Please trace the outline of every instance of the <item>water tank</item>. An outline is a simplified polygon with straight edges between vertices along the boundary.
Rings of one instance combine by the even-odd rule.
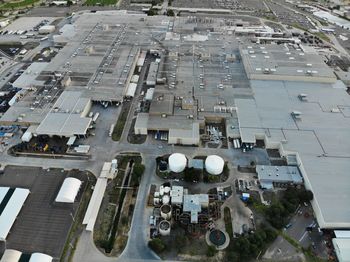
[[[220,157],[216,155],[211,155],[207,157],[205,161],[205,167],[207,172],[212,175],[218,175],[222,173],[223,171],[225,161]]]
[[[161,217],[167,220],[169,220],[171,218],[171,214],[172,210],[170,205],[168,204],[164,204],[164,202],[160,209],[160,211]]]
[[[162,186],[160,186],[159,192],[161,197],[162,196],[164,195],[164,187]]]
[[[159,232],[161,236],[166,236],[170,235],[170,231],[171,227],[170,222],[166,220],[164,220],[159,223]]]
[[[162,203],[165,204],[169,204],[170,200],[170,196],[168,195],[164,195],[162,198]]]
[[[180,153],[175,153],[171,155],[170,156],[168,160],[169,163],[169,167],[172,172],[178,173],[184,171],[185,167],[186,169],[187,161],[186,156]]]

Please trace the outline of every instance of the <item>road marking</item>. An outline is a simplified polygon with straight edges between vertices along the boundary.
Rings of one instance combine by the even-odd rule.
[[[301,238],[300,237],[299,242],[301,242],[306,235],[307,235],[308,231],[305,231]]]

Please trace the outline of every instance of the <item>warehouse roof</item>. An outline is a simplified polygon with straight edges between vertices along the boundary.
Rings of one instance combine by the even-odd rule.
[[[36,133],[40,135],[54,135],[70,137],[76,135],[86,135],[87,130],[91,123],[91,118],[85,116],[83,113],[86,113],[86,109],[90,103],[90,99],[81,97],[82,93],[74,91],[64,91],[58,99],[51,110],[37,128]]]
[[[11,228],[17,217],[24,203],[30,192],[28,189],[18,188],[14,189],[14,191],[10,191],[12,190],[6,187],[4,191],[2,188],[1,192],[6,191],[6,195],[10,197],[7,203],[0,216],[0,240],[5,241],[9,233]]]
[[[13,86],[17,88],[26,89],[30,88],[34,85],[39,84],[41,84],[45,81],[41,81],[35,80],[39,75],[47,66],[50,63],[42,62],[34,62],[21,74],[13,84]]]
[[[303,180],[299,171],[298,167],[294,166],[273,166],[257,165],[256,167],[256,171],[258,175],[258,177],[263,188],[267,188],[264,185],[266,184],[268,188],[273,187],[273,182],[284,183],[291,183],[300,184],[304,181]]]
[[[22,254],[23,253],[17,250],[11,249],[6,249],[0,261],[1,262],[17,262],[19,261]]]
[[[154,92],[153,98],[151,104],[149,112],[150,115],[156,114],[157,115],[165,114],[168,115],[172,115],[173,113],[174,100],[174,96],[170,94],[163,94],[158,92]]]
[[[345,262],[350,261],[350,239],[345,239],[333,238],[332,240],[335,251],[339,262]]]
[[[348,173],[350,166],[349,158],[350,146],[349,132],[350,128],[350,97],[347,93],[345,86],[338,82],[334,84],[327,84],[284,81],[250,81],[254,94],[254,99],[235,99],[240,125],[240,130],[243,143],[246,137],[255,141],[255,137],[265,138],[268,147],[281,147],[281,153],[286,155],[291,154],[296,155],[307,188],[313,191],[314,195],[313,205],[319,225],[323,228],[342,228],[350,226],[350,211],[346,208],[350,197],[350,180]],[[296,110],[302,112],[301,119],[295,119],[291,113]],[[307,94],[307,101],[299,98],[299,94]]]
[[[321,56],[314,54],[303,52],[300,48],[296,48],[293,46],[287,45],[283,46],[274,44],[270,45],[261,45],[257,44],[255,45],[240,47],[240,51],[245,69],[249,79],[280,80],[299,81],[322,82],[332,83],[336,81],[336,78],[331,69],[326,65]]]
[[[80,187],[82,183],[79,179],[71,177],[69,177],[65,179],[61,187],[55,200],[57,202],[70,203],[74,203],[76,197],[79,191]]]
[[[94,227],[97,217],[103,198],[107,185],[107,178],[103,178],[99,177],[94,188],[93,194],[92,195],[86,212],[82,224],[86,225],[86,230],[91,231],[93,231]]]
[[[30,262],[51,262],[53,258],[50,256],[46,254],[40,253],[33,253],[30,258],[29,261]]]
[[[148,124],[149,114],[147,113],[138,113],[135,124],[135,129],[147,129]]]

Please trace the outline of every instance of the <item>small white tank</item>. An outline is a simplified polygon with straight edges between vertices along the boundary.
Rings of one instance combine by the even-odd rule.
[[[160,186],[160,191],[159,189],[160,196],[163,196],[164,194],[164,187],[162,186]]]
[[[159,232],[161,236],[166,236],[170,235],[171,226],[169,221],[165,220],[164,220],[159,223]]]
[[[168,195],[164,195],[162,198],[162,203],[165,204],[169,204],[170,202],[170,196]]]

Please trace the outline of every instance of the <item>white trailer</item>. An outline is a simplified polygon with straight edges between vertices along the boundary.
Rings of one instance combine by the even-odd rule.
[[[100,112],[96,112],[92,120],[92,121],[96,123],[97,120],[100,114],[98,113]]]
[[[109,133],[109,137],[111,137],[113,133],[115,125],[116,124],[112,124],[110,127]]]

